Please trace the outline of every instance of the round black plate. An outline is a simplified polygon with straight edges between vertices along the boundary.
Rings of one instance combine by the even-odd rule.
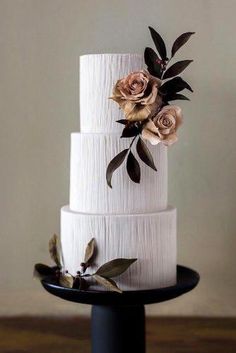
[[[87,291],[62,287],[55,283],[54,278],[47,278],[42,280],[41,282],[43,286],[48,292],[65,300],[80,303],[96,305],[139,305],[157,303],[169,300],[177,297],[192,290],[198,283],[200,278],[199,274],[195,271],[186,267],[178,265],[177,268],[177,285],[158,289],[147,290],[125,291],[121,294],[114,292],[89,290]]]

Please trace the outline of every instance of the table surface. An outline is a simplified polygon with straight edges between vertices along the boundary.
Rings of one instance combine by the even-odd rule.
[[[199,273],[189,268],[177,264],[177,282],[175,286],[149,290],[125,291],[121,294],[114,292],[89,290],[87,291],[62,287],[57,284],[53,278],[46,278],[41,281],[44,288],[50,293],[65,300],[80,303],[94,305],[109,305],[113,306],[136,305],[143,305],[157,303],[173,299],[181,295],[190,291],[197,286],[200,279]]]
[[[56,316],[28,316],[24,317],[20,316],[0,317],[0,352],[9,353],[49,353],[74,352],[91,353],[91,336],[90,332],[91,326],[91,322],[89,318],[78,316],[75,310],[73,317],[64,316],[60,317]],[[232,318],[170,317],[146,317],[147,347],[147,353],[190,353],[236,353],[236,318]]]

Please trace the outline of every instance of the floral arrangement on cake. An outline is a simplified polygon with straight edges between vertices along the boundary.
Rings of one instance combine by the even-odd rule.
[[[95,265],[95,260],[97,252],[97,248],[95,238],[92,238],[87,245],[85,251],[83,262],[81,262],[80,267],[75,276],[74,276],[67,271],[63,263],[63,258],[61,248],[60,239],[55,233],[49,241],[49,252],[51,258],[55,264],[54,266],[50,266],[40,263],[36,264],[34,268],[34,276],[40,279],[49,278],[53,279],[56,283],[63,287],[81,290],[87,290],[91,284],[97,283],[98,284],[113,292],[122,293],[122,291],[118,286],[113,278],[118,276],[125,272],[137,259],[135,258],[119,258],[109,261],[102,265],[94,272],[90,274],[87,270],[90,267]]]
[[[174,144],[177,140],[177,131],[182,122],[182,112],[179,106],[170,104],[170,102],[178,100],[188,100],[190,99],[181,93],[185,89],[193,93],[193,91],[189,84],[179,76],[193,60],[184,60],[178,61],[171,65],[169,64],[178,50],[187,42],[194,32],[187,32],[180,35],[174,42],[172,46],[170,57],[168,57],[165,43],[161,36],[153,28],[149,27],[150,32],[157,51],[156,53],[151,47],[145,48],[144,57],[147,68],[136,72],[132,72],[125,77],[118,80],[113,89],[113,94],[110,98],[115,101],[124,112],[124,119],[116,121],[124,126],[121,138],[132,138],[131,142],[128,148],[123,150],[112,159],[107,167],[106,178],[108,186],[112,187],[111,182],[112,176],[115,170],[126,160],[126,166],[128,174],[131,180],[136,183],[140,182],[141,175],[140,166],[132,151],[135,140],[137,154],[144,163],[155,171],[157,171],[152,155],[145,142],[146,141],[154,145],[161,143],[167,146]]]

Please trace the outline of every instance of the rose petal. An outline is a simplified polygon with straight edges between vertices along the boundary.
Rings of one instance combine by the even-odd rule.
[[[151,132],[151,131],[144,128],[142,131],[142,138],[148,141],[153,145],[156,145],[161,142],[161,141],[157,135]]]
[[[160,128],[159,130],[160,134],[165,135],[169,135],[172,131],[172,129],[170,128]]]
[[[176,130],[182,122],[183,118],[182,113],[182,111],[180,107],[176,105],[168,105],[163,107],[162,110],[163,113],[167,113],[171,115],[175,118],[176,124]]]
[[[176,141],[177,143],[178,138],[176,134],[177,133],[173,133],[173,134],[168,135],[168,137],[161,141],[167,146],[173,145]]]
[[[125,116],[127,120],[132,121],[141,121],[147,119],[151,112],[148,106],[144,106],[133,104],[132,109],[131,108],[131,104],[126,104],[124,108]]]
[[[145,123],[144,129],[149,130],[154,133],[158,133],[159,130],[151,119],[150,118],[146,124]]]
[[[121,108],[125,110],[125,114],[128,115],[128,119],[133,121],[137,121],[145,119],[159,107],[162,101],[160,96],[158,96],[158,88],[161,84],[161,80],[150,75],[148,71],[144,70],[139,71],[130,73],[128,76],[117,81],[117,82],[113,89],[113,95],[111,98],[119,104]],[[139,104],[135,108],[129,105],[130,102]],[[137,113],[137,117],[133,115]],[[126,105],[122,100],[125,100]],[[147,106],[146,108],[140,105]],[[133,114],[130,116],[130,112]]]
[[[126,94],[124,91],[120,90],[120,91],[125,99],[127,100],[131,100],[137,102],[138,102],[138,98],[142,99],[141,98],[143,97],[144,93],[145,92],[142,92],[138,94],[134,95],[130,94]]]

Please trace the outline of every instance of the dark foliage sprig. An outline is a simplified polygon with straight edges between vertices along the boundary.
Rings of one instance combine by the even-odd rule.
[[[109,261],[98,268],[96,272],[90,274],[86,272],[89,267],[94,265],[94,261],[97,253],[96,243],[94,237],[90,240],[86,247],[84,258],[84,261],[80,265],[80,269],[74,277],[64,269],[60,245],[59,237],[55,235],[49,240],[49,252],[52,260],[55,262],[56,266],[51,267],[44,264],[39,263],[35,265],[34,272],[35,277],[42,279],[48,277],[52,277],[60,285],[67,288],[74,288],[80,290],[87,290],[92,283],[93,280],[107,289],[115,292],[122,293],[121,289],[120,289],[112,278],[120,275],[128,269],[137,259],[135,258],[128,259],[124,258],[119,258]]]
[[[171,49],[170,57],[167,56],[167,51],[165,43],[162,37],[156,30],[149,26],[150,33],[156,49],[156,51],[150,47],[146,47],[144,53],[144,58],[148,71],[151,75],[164,81],[158,89],[158,94],[161,98],[162,103],[158,110],[161,111],[162,107],[169,104],[169,102],[177,100],[190,100],[188,97],[181,93],[184,90],[193,91],[189,84],[179,76],[189,65],[194,60],[184,60],[176,62],[170,66],[170,62],[178,51],[190,38],[195,32],[187,32],[180,35],[174,42]],[[147,146],[141,138],[142,130],[147,120],[140,122],[131,122],[126,119],[117,120],[117,122],[125,126],[120,138],[133,138],[128,148],[123,150],[112,159],[107,167],[106,178],[108,186],[112,188],[111,182],[113,174],[123,163],[126,159],[126,166],[127,172],[131,180],[136,183],[140,183],[141,175],[140,166],[138,161],[133,153],[131,149],[136,140],[136,151],[138,156],[144,163],[155,171],[157,171],[152,155]],[[149,116],[148,118],[154,118]]]
[[[106,174],[106,178],[108,186],[112,188],[111,182],[113,174],[121,165],[126,159],[126,169],[129,176],[132,181],[136,183],[140,183],[141,177],[141,171],[139,163],[132,151],[132,146],[136,141],[136,150],[137,154],[142,161],[148,166],[152,168],[153,170],[157,171],[152,155],[146,144],[141,137],[140,133],[142,128],[137,129],[135,134],[130,136],[124,136],[124,130],[128,128],[125,126],[121,137],[133,137],[131,142],[129,148],[125,149],[115,156],[110,162],[107,168]],[[138,124],[143,125],[142,123],[129,123],[129,129],[131,130],[136,128],[131,128],[132,125]]]
[[[171,79],[167,81],[163,84],[161,86],[159,89],[159,93],[162,97],[164,103],[166,104],[170,101],[177,100],[177,99],[182,100],[189,100],[189,98],[182,94],[178,94],[185,89],[186,89],[192,92],[194,92],[193,91],[190,85],[180,77],[179,76]]]
[[[167,56],[167,52],[165,43],[160,34],[156,30],[149,26],[150,33],[157,51],[157,53],[150,47],[145,48],[144,57],[147,68],[150,74],[160,79],[164,80],[173,78],[182,73],[193,60],[185,60],[179,61],[170,66],[169,65],[171,60],[179,49],[186,43],[195,32],[187,32],[180,35],[174,42],[171,49],[171,54],[169,59]],[[165,91],[165,96],[164,101],[167,105],[169,101],[176,100],[190,100],[183,95],[175,94],[178,92],[186,88],[193,92],[190,86],[183,79],[182,81],[186,84],[181,86],[181,89],[179,89],[179,81],[173,81],[171,87],[165,86],[167,82],[166,82],[159,88],[160,92]],[[181,79],[180,77],[177,78]]]

